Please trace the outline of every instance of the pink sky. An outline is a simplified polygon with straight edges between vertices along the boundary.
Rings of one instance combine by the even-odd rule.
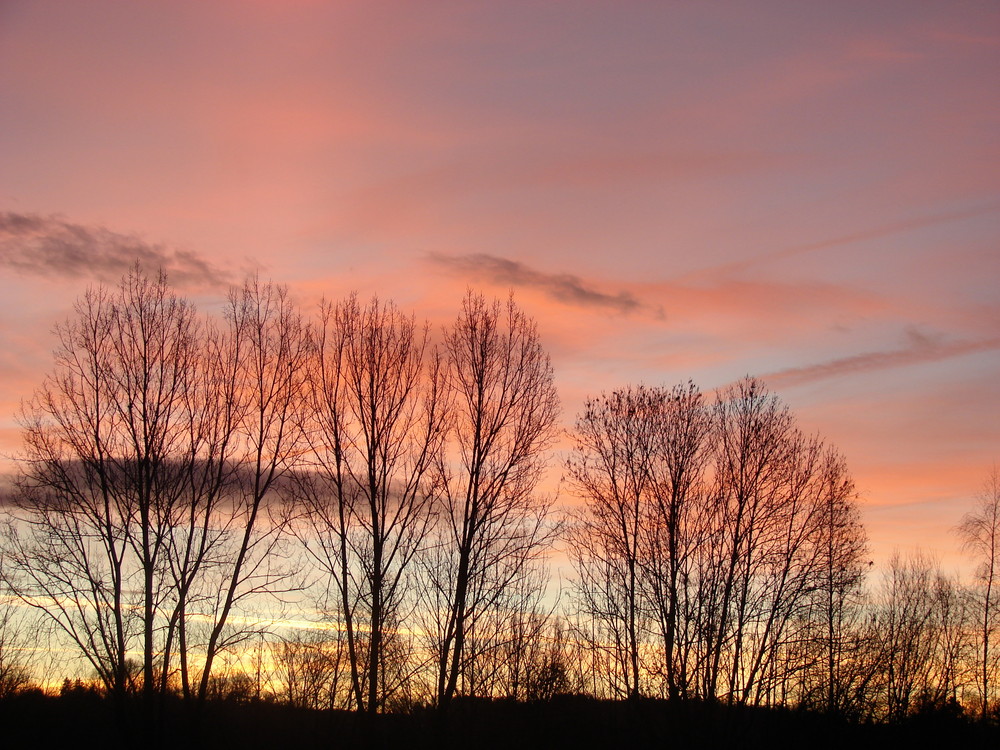
[[[250,268],[291,286],[303,302],[353,291],[377,293],[438,322],[451,317],[468,285],[503,296],[509,288],[535,318],[553,357],[568,427],[585,395],[635,382],[669,385],[691,377],[707,391],[748,374],[763,375],[809,430],[820,432],[845,452],[861,493],[875,561],[920,544],[953,570],[964,563],[952,533],[1000,452],[1000,9],[995,2],[342,2],[3,2],[0,17],[0,451],[14,453],[19,442],[11,413],[51,366],[52,327],[90,282],[116,279],[134,255],[165,264],[180,288],[206,306]]]

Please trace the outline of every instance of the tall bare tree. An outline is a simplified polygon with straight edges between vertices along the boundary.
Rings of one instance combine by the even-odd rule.
[[[817,437],[806,436],[797,428],[792,413],[761,382],[749,377],[718,394],[716,409],[714,519],[710,521],[715,542],[704,549],[708,559],[699,582],[707,608],[703,688],[707,697],[726,696],[729,701],[764,703],[773,701],[776,693],[802,665],[788,659],[791,644],[809,637],[816,593],[839,576],[837,566],[854,566],[860,552],[851,535],[836,529],[855,530],[852,485],[841,458]]]
[[[641,386],[627,388],[587,400],[573,432],[574,452],[566,466],[571,487],[586,502],[571,524],[568,537],[570,553],[576,572],[574,598],[581,615],[594,623],[595,647],[607,649],[613,669],[608,675],[615,692],[625,697],[637,697],[642,692],[642,654],[648,628],[649,613],[643,584],[644,528],[654,490],[653,473],[663,392]]]
[[[374,299],[363,308],[354,296],[343,302],[323,307],[310,378],[310,420],[306,428],[313,464],[297,483],[304,511],[298,528],[307,552],[327,576],[336,594],[347,635],[354,702],[360,711],[377,712],[408,677],[406,670],[395,670],[396,653],[403,645],[402,624],[414,597],[407,587],[411,563],[430,526],[432,500],[438,490],[432,470],[445,433],[438,358],[427,353],[428,332],[391,305]]]
[[[142,687],[147,696],[153,694],[159,657],[157,616],[165,602],[164,559],[172,511],[180,493],[176,458],[186,451],[184,423],[187,417],[181,395],[194,373],[200,327],[189,304],[172,293],[163,275],[151,280],[135,267],[115,290],[93,288],[76,304],[75,317],[56,328],[59,341],[54,369],[21,412],[25,449],[20,465],[17,501],[21,519],[8,540],[14,567],[9,583],[24,602],[41,610],[76,645],[110,691],[120,697],[134,686],[127,659],[138,638],[142,655]]]
[[[853,635],[862,611],[863,589],[866,568],[864,556],[867,550],[867,538],[860,520],[855,487],[842,455],[830,447],[823,458],[820,476],[820,516],[818,545],[822,572],[815,588],[818,617],[822,627],[821,636],[826,688],[825,705],[827,710],[844,714],[850,711],[854,703],[853,678],[856,672],[849,657],[857,645]]]
[[[214,594],[203,614],[210,623],[198,693],[202,701],[207,695],[212,666],[220,651],[246,635],[230,631],[230,617],[237,606],[256,595],[273,594],[296,584],[289,581],[290,571],[281,566],[284,516],[278,512],[277,488],[298,462],[303,446],[301,426],[304,414],[309,333],[307,324],[284,288],[252,278],[231,293],[226,311],[227,330],[209,352],[210,367],[217,355],[224,370],[216,370],[209,380],[218,386],[213,396],[223,402],[223,411],[212,424],[233,429],[229,435],[212,432],[216,439],[207,445],[217,452],[208,466],[215,477],[227,477],[222,503],[213,503],[199,518],[203,529],[223,530],[214,548],[201,550],[200,564],[207,570],[213,568]],[[226,476],[227,467],[235,468]]]
[[[719,561],[717,585],[718,608],[709,645],[707,691],[709,698],[717,695],[720,688],[731,699],[737,699],[745,685],[748,663],[753,661],[753,629],[766,614],[762,609],[770,583],[767,566],[772,559],[769,547],[773,541],[780,540],[780,519],[775,511],[782,496],[782,485],[789,475],[789,443],[794,431],[793,419],[788,409],[757,380],[745,379],[719,394],[716,406],[716,497]]]
[[[977,685],[979,692],[981,717],[985,718],[989,709],[991,690],[1000,661],[1000,651],[997,647],[995,635],[1000,622],[1000,472],[995,466],[987,479],[974,509],[964,517],[959,530],[965,549],[974,555],[978,563],[976,574],[978,585],[976,604],[978,612],[978,666]]]
[[[262,521],[269,492],[297,455],[293,425],[301,387],[306,328],[283,290],[253,280],[231,296],[227,329],[223,332],[196,317],[192,306],[173,292],[163,274],[151,279],[136,266],[115,289],[93,288],[76,304],[75,316],[56,329],[59,340],[54,370],[21,412],[25,449],[20,465],[17,499],[18,517],[7,536],[7,553],[14,565],[3,568],[9,584],[23,602],[42,611],[77,648],[110,692],[120,697],[140,686],[147,698],[166,690],[177,653],[185,695],[205,696],[214,660],[231,639],[230,616],[239,602],[282,584],[274,565],[278,527]],[[191,687],[190,662],[194,650],[203,664],[198,688]],[[208,622],[205,642],[192,642],[190,621]],[[131,668],[129,653],[142,653],[140,675]]]
[[[534,494],[545,463],[545,450],[553,440],[559,408],[550,361],[540,343],[536,324],[509,298],[505,304],[468,293],[456,322],[445,332],[443,379],[449,404],[448,433],[453,450],[439,454],[437,468],[443,494],[436,508],[438,526],[433,564],[425,566],[436,617],[437,700],[444,709],[455,694],[467,665],[468,637],[487,615],[512,603],[504,598],[531,577],[531,568],[551,538],[555,527],[546,522],[550,503]]]
[[[706,487],[705,474],[711,454],[710,444],[712,417],[699,389],[691,381],[660,392],[658,409],[649,416],[654,420],[654,453],[650,468],[653,482],[651,502],[647,506],[645,529],[647,540],[643,564],[651,601],[663,647],[667,693],[672,699],[689,695],[693,633],[692,601],[693,561],[697,548],[707,541],[703,522]]]

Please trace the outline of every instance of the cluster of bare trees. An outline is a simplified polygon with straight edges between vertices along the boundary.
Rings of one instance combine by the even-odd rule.
[[[446,709],[457,694],[535,699],[569,691],[608,697],[664,696],[759,704],[803,704],[862,718],[899,718],[919,706],[964,701],[986,716],[997,693],[1000,592],[1000,481],[997,474],[959,532],[981,564],[972,587],[959,586],[922,557],[894,558],[880,583],[866,586],[866,543],[852,480],[841,453],[798,427],[788,407],[751,377],[708,397],[690,382],[670,388],[631,386],[587,400],[576,421],[564,474],[579,502],[560,522],[537,488],[558,430],[559,405],[550,364],[533,321],[512,301],[491,301],[469,292],[453,322],[438,332],[379,299],[323,302],[314,318],[302,314],[284,289],[255,279],[232,291],[220,317],[201,316],[160,277],[134,269],[116,288],[92,288],[60,327],[54,368],[20,412],[25,443],[3,537],[2,594],[22,612],[33,611],[83,658],[106,691],[121,698],[137,692],[151,699],[174,690],[195,703],[226,692],[279,693],[295,705],[375,712],[427,701]],[[547,594],[546,554],[562,541],[575,571],[564,613]],[[0,686],[24,680],[27,674],[0,633]],[[275,613],[293,599],[313,614],[311,628],[282,628]]]
[[[825,704],[852,718],[897,721],[918,710],[966,712],[984,719],[996,719],[998,693],[995,686],[1000,660],[995,640],[998,623],[994,568],[1000,532],[1000,495],[994,471],[973,510],[965,516],[957,531],[978,564],[974,581],[965,584],[941,571],[931,558],[918,550],[906,555],[894,554],[879,577],[863,589],[854,591],[850,605],[844,608],[839,649],[823,660],[835,670],[832,681],[819,679],[808,658],[789,697],[804,704],[823,706],[820,689],[833,683],[835,691]]]
[[[222,321],[202,317],[160,277],[152,280],[136,268],[114,289],[95,287],[77,305],[74,316],[59,328],[55,367],[21,413],[25,445],[5,542],[4,585],[21,604],[35,608],[75,647],[110,693],[121,696],[139,691],[149,697],[177,688],[186,698],[206,699],[216,661],[254,633],[253,608],[310,584],[289,547],[313,561],[330,625],[344,642],[346,705],[373,713],[411,686],[417,671],[435,673],[436,697],[443,705],[504,641],[484,650],[488,628],[503,631],[512,599],[534,600],[545,581],[536,570],[553,529],[547,519],[549,504],[534,494],[559,410],[550,365],[533,323],[511,301],[490,303],[470,292],[457,319],[434,347],[428,329],[384,301],[323,303],[316,321],[307,320],[280,287],[253,280],[230,294]]]
[[[574,455],[568,463],[569,476],[584,502],[569,539],[576,572],[577,615],[585,623],[594,658],[607,676],[603,690],[620,697],[648,694],[761,703],[781,700],[797,664],[789,653],[807,638],[822,641],[829,680],[840,644],[845,610],[861,581],[865,539],[854,502],[854,488],[840,454],[798,430],[789,411],[756,380],[747,379],[719,393],[711,405],[692,383],[671,388],[627,388],[589,401],[576,424]]]
[[[489,630],[504,632],[513,600],[532,600],[545,585],[536,572],[553,527],[548,522],[549,503],[535,495],[547,446],[554,433],[558,409],[550,362],[540,345],[535,325],[510,301],[503,305],[469,293],[455,323],[445,330],[441,344],[430,350],[427,331],[386,303],[375,301],[362,308],[354,297],[339,305],[324,305],[317,328],[304,432],[309,448],[295,483],[293,527],[305,551],[326,576],[332,613],[346,645],[351,690],[339,698],[344,705],[374,712],[391,699],[407,696],[416,682],[433,674],[433,696],[444,707],[460,687],[467,691],[481,668],[503,645],[503,638],[487,638]]]
[[[14,517],[5,537],[4,583],[22,603],[38,609],[85,658],[107,690],[118,697],[140,689],[147,696],[163,692],[175,675],[185,696],[204,698],[214,659],[245,633],[230,620],[235,607],[256,593],[277,591],[287,584],[288,572],[281,567],[280,526],[269,519],[268,495],[298,453],[299,438],[293,428],[303,382],[304,325],[281,290],[254,282],[231,294],[222,325],[198,317],[189,303],[175,295],[162,276],[153,280],[137,271],[129,274],[117,289],[93,288],[77,303],[75,317],[56,328],[59,341],[54,369],[21,412],[25,449],[19,464]]]
[[[330,626],[315,625],[309,628],[294,628],[279,637],[249,643],[240,660],[225,664],[213,677],[210,687],[212,697],[240,700],[265,698],[304,708],[319,709],[357,707],[352,691],[351,660],[343,630]],[[511,629],[499,638],[470,639],[470,650],[474,650],[476,658],[468,657],[475,670],[462,678],[463,687],[457,695],[536,701],[549,699],[560,693],[584,693],[580,662],[575,658],[576,645],[562,619],[546,611],[533,610],[518,613],[507,618]],[[408,667],[417,673],[407,689],[386,697],[385,707],[394,711],[404,711],[416,705],[432,704],[436,697],[438,666],[435,659],[409,654]]]
[[[860,521],[855,489],[842,455],[798,429],[789,410],[758,381],[749,378],[717,393],[710,403],[691,382],[671,388],[629,387],[589,400],[577,420],[567,474],[582,502],[566,537],[575,571],[572,594],[574,634],[585,651],[588,691],[610,697],[647,695],[759,704],[803,704],[857,718],[897,720],[922,707],[975,706],[984,717],[996,695],[997,564],[1000,547],[1000,492],[995,473],[976,507],[958,530],[981,563],[974,586],[965,587],[941,573],[925,555],[892,558],[881,582],[866,584],[866,537]]]

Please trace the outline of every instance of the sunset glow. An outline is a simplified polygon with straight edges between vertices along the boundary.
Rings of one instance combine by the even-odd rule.
[[[586,397],[630,383],[673,384],[692,378],[706,393],[749,374],[759,376],[792,408],[804,428],[842,449],[857,485],[876,566],[896,548],[923,547],[952,572],[967,565],[953,532],[1000,453],[1000,96],[1000,9],[994,3],[842,2],[670,3],[408,2],[13,2],[0,3],[0,336],[0,444],[6,472],[21,444],[14,413],[51,368],[52,328],[90,283],[116,282],[137,257],[149,269],[162,265],[179,291],[210,310],[251,270],[287,286],[308,311],[322,297],[377,294],[439,327],[454,317],[467,287],[516,300],[536,321],[552,361],[567,428]],[[557,487],[561,460],[556,454],[546,487]]]

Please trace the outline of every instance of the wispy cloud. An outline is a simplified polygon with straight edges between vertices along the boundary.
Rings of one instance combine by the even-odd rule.
[[[174,284],[181,286],[219,286],[230,283],[230,274],[191,251],[170,249],[160,244],[152,244],[137,236],[121,234],[99,226],[86,226],[69,222],[60,217],[0,211],[0,266],[25,274],[53,278],[91,277],[104,282],[115,282],[137,262],[148,271],[163,270]]]
[[[758,264],[800,255],[834,248],[944,224],[990,214],[1000,211],[1000,204],[992,203],[964,210],[935,214],[888,224],[824,240],[769,252],[689,274],[677,281],[686,282],[738,274]]]
[[[799,385],[838,376],[857,374],[903,366],[943,360],[978,352],[1000,349],[1000,336],[975,340],[948,340],[941,336],[927,334],[914,328],[907,330],[908,346],[886,351],[868,352],[797,368],[791,368],[766,375],[762,378],[771,386]]]
[[[433,253],[427,255],[431,262],[455,274],[476,279],[484,279],[493,284],[535,288],[539,289],[552,298],[564,303],[577,306],[610,310],[623,314],[638,312],[648,307],[627,291],[620,291],[616,294],[605,293],[591,287],[578,277],[570,274],[551,274],[536,270],[520,262],[487,254],[471,254],[455,256]],[[656,310],[656,315],[662,315],[662,311]]]

